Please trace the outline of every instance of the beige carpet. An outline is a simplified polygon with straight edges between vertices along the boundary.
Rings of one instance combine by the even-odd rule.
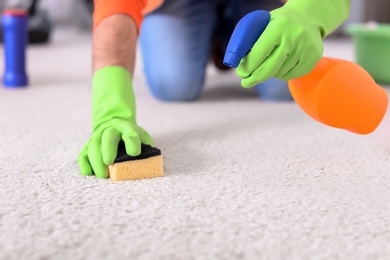
[[[29,54],[29,70],[33,83],[28,89],[17,91],[0,88],[0,259],[257,259],[390,259],[390,119],[388,115],[374,134],[362,136],[324,126],[310,119],[293,103],[265,103],[258,100],[255,93],[238,87],[239,81],[234,74],[220,75],[211,68],[202,101],[189,104],[165,104],[153,99],[147,89],[139,66],[134,80],[138,102],[139,123],[151,132],[164,155],[166,176],[158,179],[119,183],[80,176],[76,160],[78,152],[90,134],[90,37],[77,35],[73,32],[59,32],[52,45],[31,48]],[[351,59],[353,51],[350,42],[327,42],[326,54]]]

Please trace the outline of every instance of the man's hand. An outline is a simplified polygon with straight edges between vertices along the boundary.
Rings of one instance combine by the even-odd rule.
[[[313,69],[322,56],[324,47],[322,39],[335,29],[348,17],[349,11],[349,0],[328,0],[324,1],[302,0],[289,0],[284,6],[271,12],[271,18],[270,22],[247,56],[242,59],[240,64],[237,69],[238,76],[242,78],[242,86],[247,88],[252,87],[269,79],[275,77],[286,81],[306,75]]]
[[[108,121],[104,124],[98,130],[94,132],[91,138],[81,151],[78,158],[81,174],[87,176],[95,174],[98,178],[108,178],[108,171],[107,166],[113,164],[114,161],[117,155],[117,151],[120,140],[124,141],[126,149],[126,153],[131,156],[138,156],[141,152],[141,143],[148,144],[153,146],[153,141],[149,134],[143,129],[135,124],[123,119],[116,119]]]
[[[126,152],[131,156],[136,156],[140,154],[141,150],[141,143],[153,145],[153,141],[149,134],[143,129],[137,125],[136,116],[136,103],[132,85],[132,80],[131,75],[133,71],[135,62],[135,53],[137,38],[137,30],[136,25],[133,19],[127,15],[121,14],[116,14],[109,17],[100,22],[93,34],[93,67],[94,73],[93,80],[92,107],[93,111],[92,130],[92,136],[80,153],[78,159],[81,172],[84,175],[95,175],[100,178],[108,178],[108,165],[112,164],[116,158],[119,141],[122,140],[125,142]]]
[[[313,24],[310,20],[306,19],[295,12],[282,7],[271,12],[271,21],[248,55],[243,58],[237,69],[238,76],[242,78],[242,86],[247,88],[252,87],[269,79],[275,77],[286,81],[298,77],[302,76],[310,72],[321,57],[323,52],[323,45],[321,33]]]
[[[107,166],[113,163],[117,155],[118,144],[120,140],[124,140],[127,154],[131,156],[138,156],[141,152],[141,143],[148,144],[153,146],[153,141],[149,134],[142,128],[137,125],[136,118],[136,109],[135,100],[130,73],[126,69],[116,66],[111,66],[99,70],[95,73],[93,81],[93,93],[92,97],[93,115],[93,131],[92,136],[80,153],[78,160],[82,175],[95,175],[100,178],[108,178],[108,172]]]

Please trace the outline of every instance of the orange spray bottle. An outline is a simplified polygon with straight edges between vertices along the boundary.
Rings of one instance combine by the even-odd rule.
[[[300,78],[294,79],[289,81],[289,88],[292,95],[297,104],[311,117],[319,122],[332,127],[343,129],[359,134],[368,134],[374,131],[380,124],[386,112],[388,104],[388,96],[385,90],[376,84],[372,77],[361,67],[355,63],[339,59],[323,57],[309,74]],[[231,67],[237,67],[240,61],[250,50],[265,29],[270,20],[270,16],[268,12],[264,11],[255,11],[244,16],[237,25],[229,42],[225,55],[224,64]]]

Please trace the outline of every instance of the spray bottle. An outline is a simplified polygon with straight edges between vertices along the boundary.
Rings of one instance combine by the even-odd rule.
[[[380,124],[386,112],[388,104],[388,97],[386,91],[375,83],[373,77],[361,67],[355,63],[339,59],[323,57],[309,74],[289,81],[289,89],[294,99],[301,109],[307,113],[310,117],[319,122],[332,127],[344,129],[357,134],[368,134],[374,131]],[[230,39],[225,55],[224,64],[230,67],[237,68],[241,59],[248,54],[250,50],[266,28],[270,20],[270,15],[268,12],[259,10],[250,13],[243,17],[237,25]]]

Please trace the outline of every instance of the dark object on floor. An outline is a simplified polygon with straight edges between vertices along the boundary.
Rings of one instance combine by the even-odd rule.
[[[92,16],[94,9],[94,1],[92,0],[83,0],[85,6],[86,6]]]
[[[29,15],[29,31],[28,35],[29,39],[29,43],[36,44],[49,43],[52,30],[52,24],[50,20],[47,12],[38,8],[39,0],[33,0],[31,5],[28,11]],[[3,31],[0,25],[0,41],[3,42]]]
[[[225,15],[226,6],[222,3],[217,6],[217,23],[214,32],[212,40],[211,47],[210,59],[216,67],[218,69],[221,71],[227,71],[231,69],[230,67],[226,66],[223,62],[225,52],[230,36],[233,31],[235,26],[234,22],[232,18]]]

